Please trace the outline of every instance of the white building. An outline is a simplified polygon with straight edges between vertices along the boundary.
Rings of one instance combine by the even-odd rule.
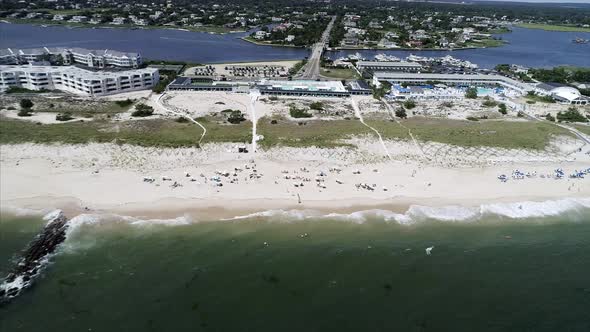
[[[137,53],[127,52],[122,52],[111,50],[93,50],[81,48],[52,48],[42,47],[44,48],[24,49],[0,49],[0,64],[23,64],[41,61],[46,61],[52,57],[62,56],[64,64],[69,64],[78,63],[89,67],[102,68],[108,67],[137,68],[143,63],[141,56]]]
[[[102,71],[98,72],[84,69],[73,66],[34,66],[30,65],[14,66],[1,65],[0,70],[0,90],[4,91],[12,86],[26,88],[31,90],[54,89],[92,97],[119,93],[137,90],[149,89],[158,83],[159,79],[158,69],[150,68],[111,72]]]
[[[76,23],[83,23],[88,21],[88,17],[86,16],[73,16],[69,21],[69,22]]]
[[[122,17],[114,17],[111,24],[116,25],[121,25],[126,24],[126,18]]]
[[[590,98],[583,96],[576,88],[570,87],[559,87],[552,89],[548,94],[556,101],[563,104],[581,105],[585,105],[590,104]]]

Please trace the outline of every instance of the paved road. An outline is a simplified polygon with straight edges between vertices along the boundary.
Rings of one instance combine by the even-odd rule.
[[[336,17],[337,16],[333,16],[322,35],[320,41],[319,41],[313,45],[311,54],[308,59],[307,63],[302,68],[295,76],[295,78],[300,79],[314,80],[320,78],[320,61],[325,47],[329,41],[330,33],[333,27]]]

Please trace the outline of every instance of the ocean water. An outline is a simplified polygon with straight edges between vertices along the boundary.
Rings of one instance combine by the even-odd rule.
[[[199,221],[199,216],[182,216],[173,220],[146,220],[116,216],[85,215],[74,218],[66,241],[31,289],[0,309],[0,331],[389,331],[590,331],[590,206],[587,201],[563,201],[512,205],[490,205],[474,210],[451,207],[440,209],[413,207],[404,215],[381,211],[322,216],[311,212],[289,211],[270,211],[225,221]],[[5,274],[15,256],[43,225],[40,217],[17,217],[3,214],[0,224],[0,270]],[[425,249],[433,246],[428,256]]]

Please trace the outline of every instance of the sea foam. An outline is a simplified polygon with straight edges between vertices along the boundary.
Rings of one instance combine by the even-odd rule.
[[[275,221],[328,220],[339,220],[361,224],[370,220],[397,223],[401,225],[408,225],[426,221],[449,222],[474,222],[479,221],[483,218],[496,216],[505,219],[520,220],[530,218],[536,218],[553,217],[561,215],[581,215],[585,213],[590,213],[590,198],[567,198],[540,202],[528,201],[508,203],[483,204],[475,207],[451,206],[436,207],[417,205],[411,205],[404,214],[382,209],[365,210],[349,213],[336,213],[322,214],[317,211],[309,210],[269,210],[236,217],[224,220],[239,220],[259,218]]]

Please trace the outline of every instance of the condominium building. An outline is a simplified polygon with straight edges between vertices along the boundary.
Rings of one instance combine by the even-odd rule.
[[[159,82],[159,73],[157,69],[150,68],[121,71],[93,71],[72,66],[44,66],[22,65],[12,66],[0,65],[0,90],[4,91],[12,86],[26,88],[32,90],[40,90],[44,89],[51,90],[55,89],[87,96],[101,96],[137,90],[150,89]]]
[[[122,52],[111,50],[93,50],[82,48],[53,48],[41,47],[43,48],[25,49],[0,49],[0,64],[23,64],[41,61],[55,61],[58,57],[65,64],[79,63],[89,67],[102,68],[109,67],[138,68],[143,62],[139,53]]]

